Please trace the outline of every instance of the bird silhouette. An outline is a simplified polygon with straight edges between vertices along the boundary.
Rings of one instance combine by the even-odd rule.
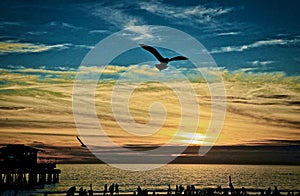
[[[86,147],[86,146],[81,140],[78,136],[76,136],[77,140],[81,143],[81,147]]]
[[[188,58],[183,56],[177,56],[170,58],[165,58],[162,56],[161,55],[156,49],[150,46],[143,44],[139,44],[142,48],[153,54],[160,63],[161,64],[155,64],[155,67],[161,71],[167,68],[168,68],[168,64],[170,61],[187,60],[188,60]]]

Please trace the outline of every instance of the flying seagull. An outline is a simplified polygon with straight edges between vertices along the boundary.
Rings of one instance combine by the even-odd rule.
[[[184,60],[188,60],[188,58],[183,56],[179,56],[173,57],[169,59],[170,58],[166,58],[162,57],[160,53],[154,48],[150,46],[143,44],[139,44],[142,48],[153,54],[160,63],[161,64],[155,64],[156,68],[160,70],[158,71],[161,71],[167,68],[168,68],[168,66],[167,64],[171,61]]]
[[[81,147],[86,147],[86,146],[81,140],[78,136],[76,136],[77,140],[81,143]]]

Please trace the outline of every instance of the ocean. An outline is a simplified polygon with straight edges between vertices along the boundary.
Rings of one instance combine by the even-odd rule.
[[[104,164],[60,164],[56,166],[61,170],[60,183],[53,185],[47,185],[44,190],[53,191],[66,191],[72,186],[76,186],[77,190],[82,187],[88,190],[91,183],[94,190],[102,191],[104,184],[118,183],[120,185],[119,189],[122,191],[131,191],[135,190],[139,184],[144,189],[153,190],[162,189],[166,189],[169,183],[174,190],[176,185],[194,185],[198,188],[215,187],[220,184],[223,188],[228,187],[229,180],[227,179],[231,176],[233,185],[237,188],[245,187],[246,188],[258,188],[267,189],[270,185],[273,190],[275,184],[279,189],[300,190],[300,166],[248,165],[207,165],[199,164],[195,165],[185,164],[169,164],[154,170],[144,171],[129,171],[123,170]]]
[[[91,183],[94,191],[103,191],[104,184],[108,184],[108,188],[112,183],[119,183],[120,192],[124,191],[131,192],[136,191],[138,185],[143,189],[154,190],[167,190],[169,183],[174,191],[176,185],[182,185],[185,187],[188,185],[195,185],[196,189],[209,188],[215,188],[220,185],[224,188],[228,188],[229,180],[229,176],[231,176],[234,188],[240,188],[244,187],[250,189],[266,189],[270,186],[274,191],[274,186],[277,186],[279,190],[293,190],[298,192],[300,189],[300,166],[260,165],[235,165],[199,164],[195,165],[187,164],[172,164],[166,165],[157,169],[146,171],[131,171],[123,170],[104,164],[58,164],[57,167],[61,170],[60,183],[49,185],[45,185],[43,189],[19,191],[18,195],[44,195],[43,192],[66,192],[72,186],[76,186],[76,191],[81,188],[89,190]],[[0,194],[1,195],[14,195],[14,191],[8,191]],[[48,194],[51,195],[66,195],[64,194]]]

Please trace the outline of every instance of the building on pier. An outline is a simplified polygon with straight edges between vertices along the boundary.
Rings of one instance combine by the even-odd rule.
[[[10,144],[0,149],[0,190],[13,189],[19,189],[30,188],[46,184],[59,183],[59,178],[60,170],[56,168],[56,164],[54,162],[44,163],[38,163],[38,152],[44,152],[44,151],[34,148],[20,144]]]

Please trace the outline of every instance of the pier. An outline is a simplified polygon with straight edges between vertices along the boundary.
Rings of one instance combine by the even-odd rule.
[[[37,156],[38,152],[44,152],[38,149],[23,145],[17,144],[12,145],[10,144],[0,149],[0,191],[12,189],[25,189],[37,187],[46,184],[51,184],[59,182],[59,175],[61,171],[58,169],[56,169],[56,165],[54,162],[44,163],[38,163],[37,161],[38,157]]]

